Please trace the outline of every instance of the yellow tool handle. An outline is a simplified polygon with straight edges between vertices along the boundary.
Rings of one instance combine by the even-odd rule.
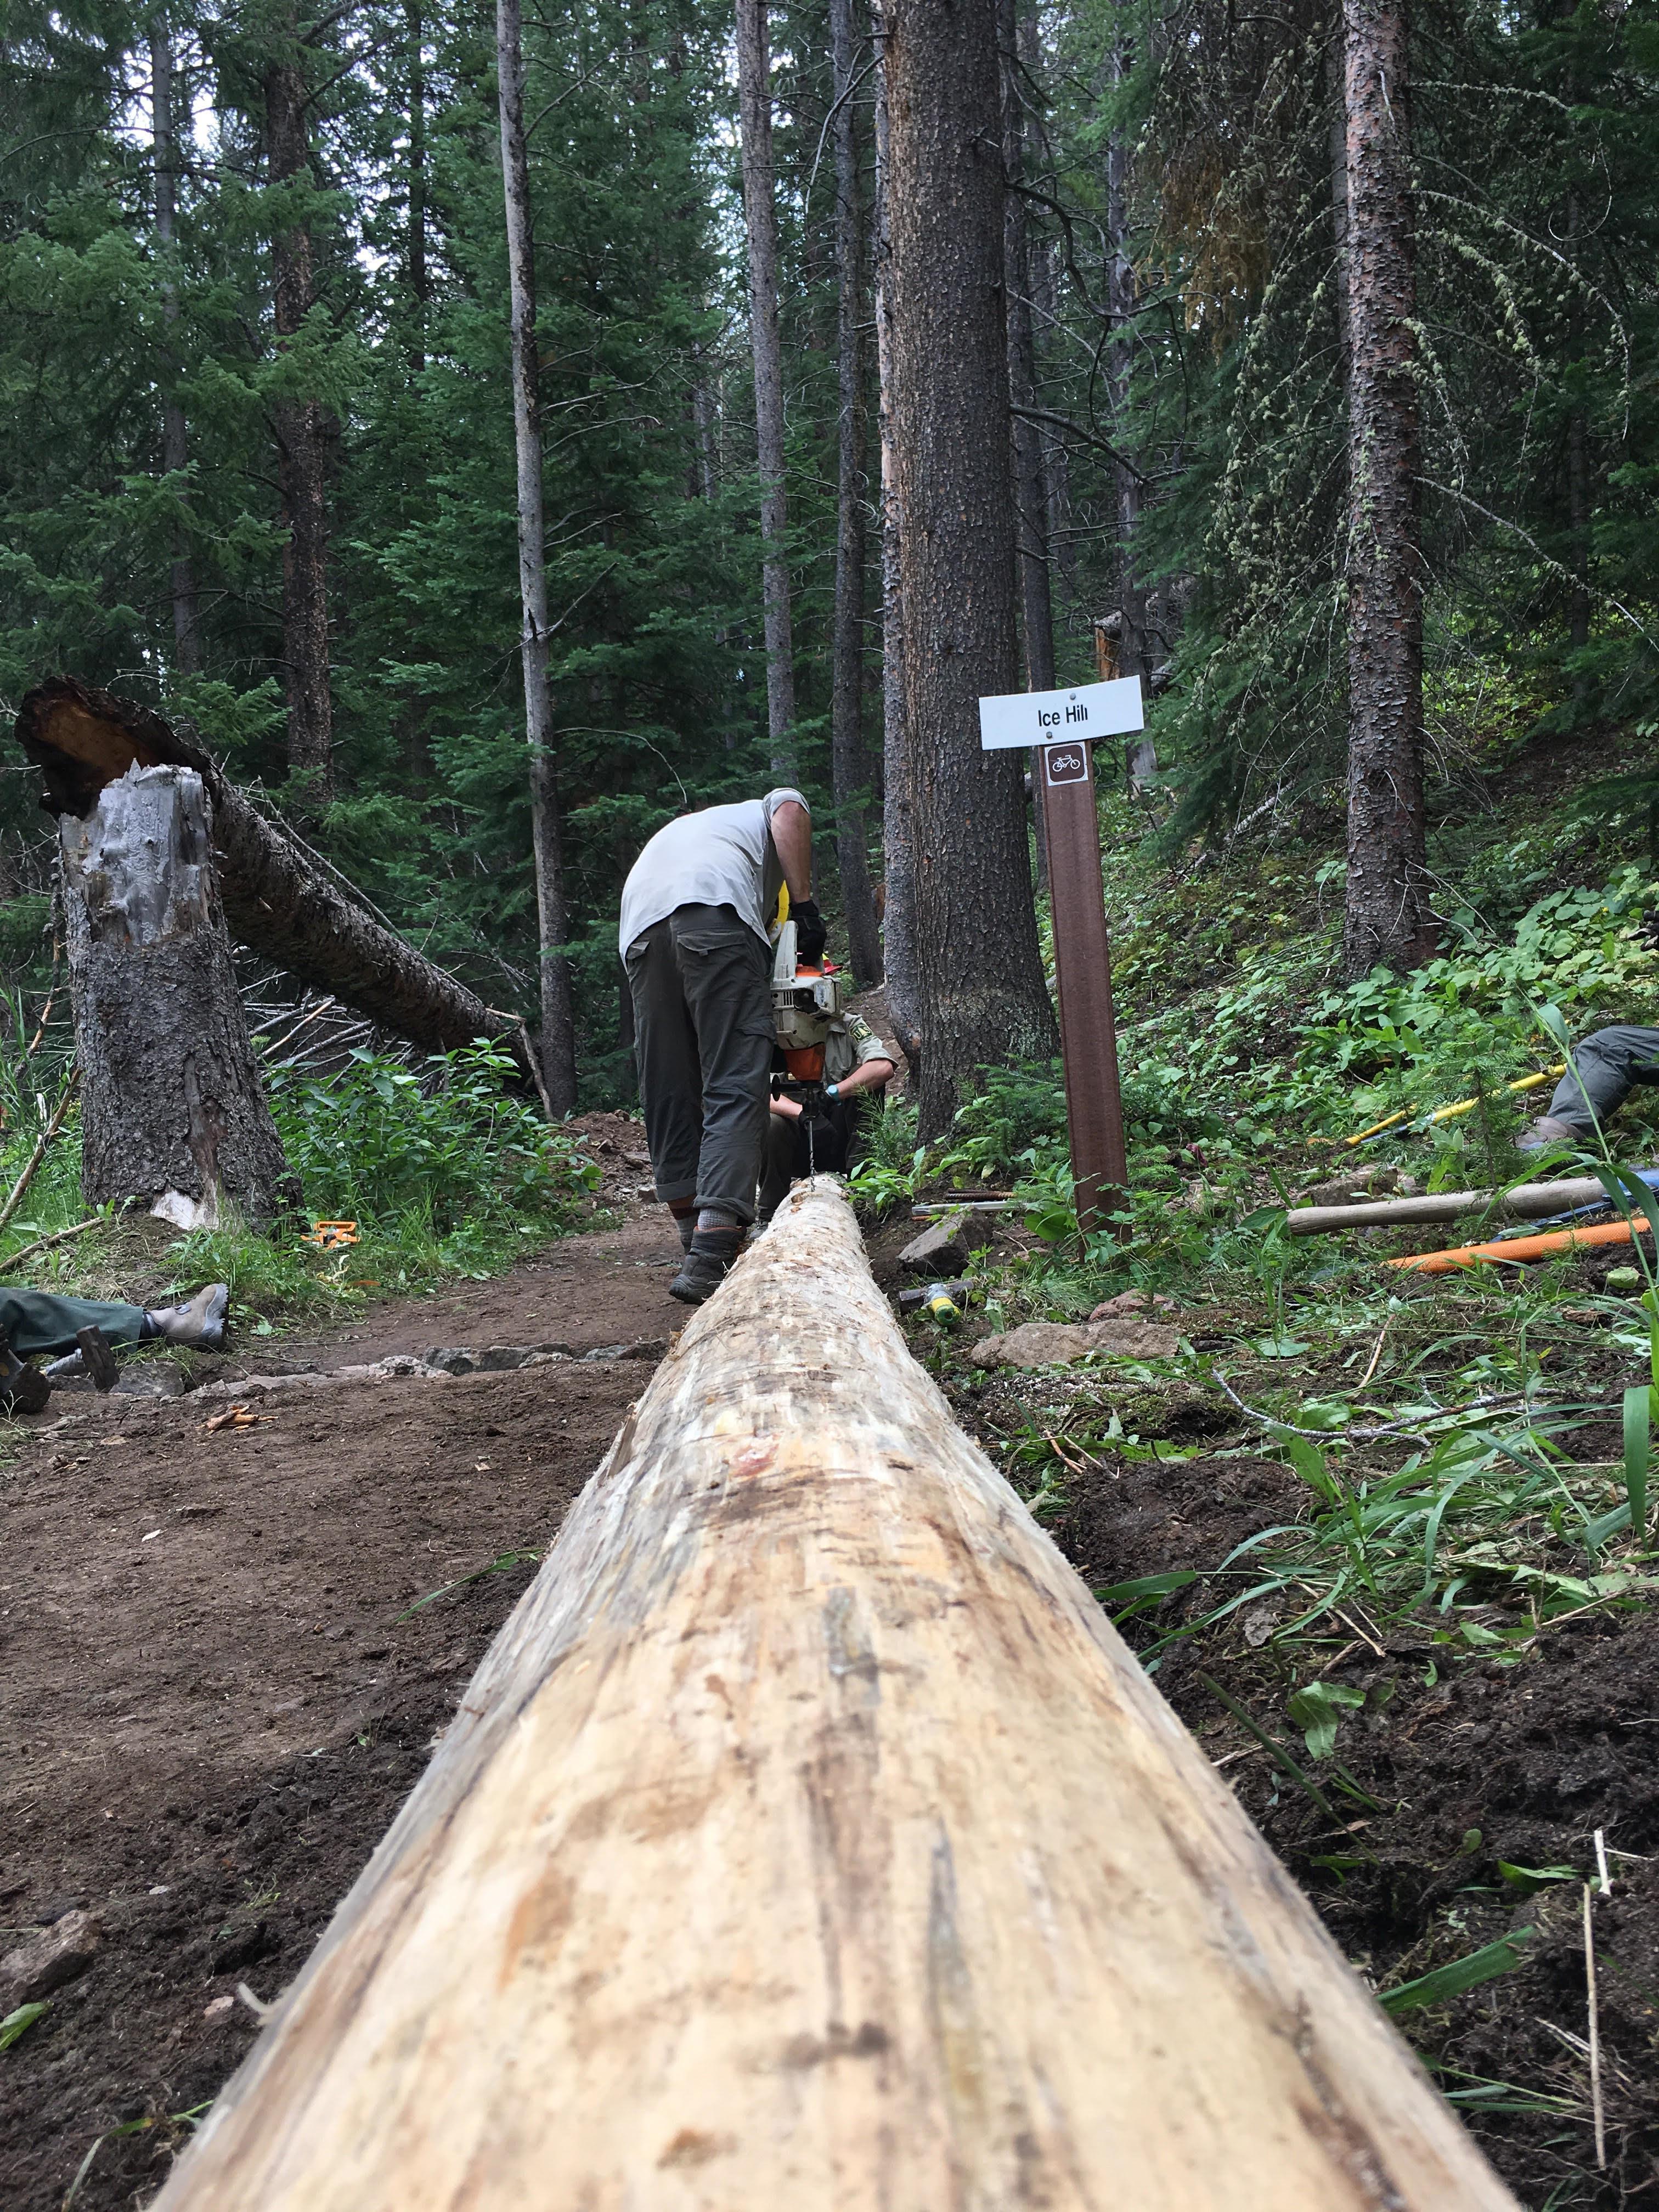
[[[1558,1064],[1546,1070],[1531,1073],[1504,1086],[1508,1093],[1517,1094],[1532,1090],[1565,1073],[1565,1064]],[[1410,1118],[1412,1109],[1403,1109],[1341,1141],[1351,1149],[1366,1139]],[[1425,1126],[1431,1126],[1472,1111],[1479,1103],[1478,1097],[1445,1105],[1432,1111]]]

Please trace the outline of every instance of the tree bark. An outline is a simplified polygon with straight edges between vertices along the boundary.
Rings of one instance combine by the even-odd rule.
[[[407,270],[416,339],[410,349],[411,366],[417,374],[425,367],[425,322],[429,294],[427,246],[427,196],[426,88],[423,46],[424,27],[421,0],[405,0],[405,28],[409,78],[408,111]]]
[[[895,438],[902,529],[900,545],[924,1066],[920,1127],[930,1138],[946,1128],[976,1067],[1054,1054],[1058,1042],[1038,951],[1020,762],[978,745],[977,698],[1016,689],[1014,533],[1003,275],[1003,212],[995,0],[896,0],[888,15],[890,259]]]
[[[1349,296],[1348,800],[1344,957],[1347,976],[1358,981],[1378,963],[1398,971],[1418,966],[1434,951],[1434,922],[1427,903],[1422,783],[1422,574],[1419,518],[1419,435],[1408,97],[1408,26],[1406,0],[1345,0],[1348,291]]]
[[[998,33],[1001,60],[1002,146],[1005,181],[1004,254],[1007,354],[1011,401],[1017,568],[1027,686],[1036,690],[1053,690],[1056,684],[1048,535],[1048,497],[1041,428],[1030,416],[1036,396],[1034,313],[1026,205],[1021,189],[1025,178],[1025,140],[1023,82],[1026,26],[1035,29],[1035,16],[1028,10],[1023,21],[1018,0],[998,0]],[[1046,813],[1042,793],[1040,748],[1029,753],[1037,888],[1046,890],[1048,881]]]
[[[18,743],[43,771],[43,806],[56,816],[92,814],[104,788],[135,765],[182,764],[198,772],[210,801],[212,833],[225,914],[233,934],[307,984],[331,994],[426,1049],[443,1051],[488,1037],[513,1055],[527,1080],[532,1073],[518,1018],[490,1007],[375,918],[289,832],[256,811],[204,751],[149,709],[69,678],[58,677],[26,693],[15,726]]]
[[[1021,191],[1025,173],[1025,137],[1022,84],[1021,26],[1018,0],[998,0],[999,41],[1001,52],[1002,144],[1005,178],[1004,247],[1008,369],[1012,419],[1012,447],[1020,602],[1028,688],[1038,690],[1054,690],[1056,682],[1048,544],[1048,498],[1040,427],[1029,416],[1036,404],[1036,350],[1026,205]]]
[[[1129,150],[1121,133],[1114,131],[1108,146],[1108,231],[1110,258],[1107,293],[1113,331],[1107,350],[1107,380],[1110,393],[1115,440],[1121,450],[1129,444],[1128,401],[1133,349],[1133,320],[1138,304],[1137,280],[1129,249]],[[1137,547],[1141,511],[1141,482],[1134,469],[1121,459],[1112,464],[1115,483],[1121,629],[1117,647],[1118,674],[1139,678],[1144,686],[1151,671],[1147,595],[1138,570]],[[1127,741],[1127,756],[1130,788],[1138,790],[1157,773],[1154,740],[1144,731]],[[1130,52],[1121,36],[1113,55],[1114,75],[1120,82],[1129,72]]]
[[[863,227],[854,94],[855,77],[852,0],[829,0],[833,79],[837,302],[837,517],[832,647],[832,779],[836,816],[838,872],[854,974],[865,988],[883,978],[881,945],[870,872],[865,805],[867,770],[863,733],[866,466],[865,389]]]
[[[757,461],[762,492],[761,521],[768,714],[772,773],[793,782],[797,772],[793,734],[795,717],[792,622],[787,561],[784,412],[779,302],[779,276],[767,0],[737,0],[736,12],[744,200],[748,241]]]
[[[327,584],[328,529],[326,476],[329,422],[322,402],[314,397],[291,394],[274,406],[282,520],[287,534],[283,554],[283,647],[288,714],[288,755],[290,771],[306,778],[313,803],[323,805],[333,796],[333,744]],[[283,28],[281,57],[269,64],[264,76],[266,154],[269,182],[273,188],[309,179],[311,162],[307,96],[296,9],[290,5]],[[273,240],[274,323],[278,354],[289,351],[315,301],[313,243],[309,226],[303,218],[276,231]]]
[[[1048,2208],[1048,2212],[1517,2212],[1510,2197],[1085,1586],[951,1414],[872,1283],[850,1207],[826,1182],[800,1188],[659,1369],[470,1686],[429,1769],[156,2200],[156,2212],[520,2212],[527,2206],[684,2207],[690,2212],[879,2212],[879,2208]]]
[[[1047,539],[1049,555],[1051,598],[1058,594],[1070,617],[1076,617],[1079,592],[1077,542],[1070,492],[1069,458],[1064,439],[1046,427],[1041,432],[1047,495]],[[1040,237],[1030,256],[1034,330],[1054,330],[1057,321],[1057,250],[1054,243]]]
[[[908,1060],[911,1089],[918,1085],[921,1071],[921,996],[915,914],[915,885],[900,561],[902,528],[893,432],[892,356],[889,203],[889,130],[884,52],[886,32],[884,9],[877,3],[872,9],[872,32],[879,61],[875,80],[875,189],[872,218],[880,460],[881,573],[883,597],[883,943],[887,1005],[893,1033]]]
[[[159,20],[150,34],[154,184],[154,228],[157,256],[162,264],[161,295],[163,319],[168,335],[162,422],[162,467],[167,477],[181,477],[189,463],[187,423],[176,389],[180,369],[174,335],[181,313],[175,258],[176,246],[177,143],[173,96],[173,63],[170,28]],[[202,669],[198,596],[186,525],[182,520],[174,526],[170,580],[176,670],[183,677],[197,676]],[[181,489],[177,495],[181,511],[187,507],[188,500]]]
[[[1339,372],[1346,394],[1350,366],[1351,325],[1349,298],[1347,145],[1346,80],[1346,24],[1340,18],[1326,51],[1326,64],[1334,279],[1332,288],[1339,356]]]
[[[523,63],[520,0],[496,0],[500,120],[510,283],[520,579],[523,623],[521,652],[530,769],[532,842],[538,917],[542,1072],[551,1110],[560,1117],[574,1110],[577,1097],[573,987],[566,944],[568,937],[548,666],[549,646],[534,259],[523,105]]]
[[[187,767],[135,767],[105,787],[84,821],[66,814],[60,823],[67,945],[82,1085],[82,1193],[88,1206],[141,1201],[184,1226],[216,1225],[231,1207],[261,1225],[297,1205],[300,1198],[259,1082],[216,878],[210,805],[202,775]]]

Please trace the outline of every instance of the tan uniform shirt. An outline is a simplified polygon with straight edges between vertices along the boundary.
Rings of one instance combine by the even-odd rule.
[[[894,1060],[893,1053],[861,1016],[849,1010],[835,1019],[830,1025],[824,1045],[824,1081],[838,1084],[860,1066],[872,1060]]]

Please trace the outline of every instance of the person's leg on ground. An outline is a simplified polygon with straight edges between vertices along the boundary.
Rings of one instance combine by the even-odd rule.
[[[161,1333],[150,1324],[145,1308],[128,1304],[69,1297],[21,1287],[0,1286],[0,1331],[18,1357],[72,1354],[76,1351],[76,1333],[83,1328],[97,1326],[112,1347],[133,1345]]]
[[[1536,1149],[1550,1141],[1593,1140],[1598,1125],[1603,1127],[1625,1102],[1634,1083],[1659,1079],[1659,1030],[1633,1025],[1612,1025],[1590,1034],[1571,1050],[1568,1069],[1553,1094],[1547,1115],[1522,1140],[1523,1149]]]
[[[683,994],[667,919],[642,934],[629,948],[624,963],[635,1012],[636,1065],[641,1107],[656,1194],[674,1215],[684,1249],[689,1249],[694,1224],[698,1154],[702,1139],[702,1079],[696,1035]]]

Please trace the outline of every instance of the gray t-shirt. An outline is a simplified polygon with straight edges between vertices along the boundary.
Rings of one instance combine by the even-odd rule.
[[[618,949],[624,957],[630,945],[654,924],[686,904],[728,905],[766,942],[783,875],[769,828],[777,806],[787,801],[807,806],[801,792],[787,787],[773,789],[762,799],[714,806],[675,818],[647,842],[625,881],[621,904]]]

